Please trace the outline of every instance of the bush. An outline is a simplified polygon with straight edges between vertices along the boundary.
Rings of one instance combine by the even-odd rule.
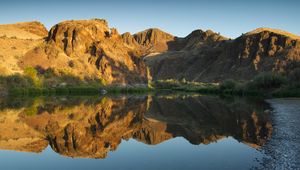
[[[38,76],[38,71],[34,68],[32,67],[28,67],[24,69],[24,74],[30,78],[32,79],[34,86],[39,87],[40,87],[42,83],[41,82],[39,77]]]
[[[226,90],[234,90],[237,85],[237,83],[233,80],[225,80],[225,81],[221,83],[220,88],[220,90],[223,90],[221,91]]]
[[[30,79],[26,77],[24,77],[18,74],[14,74],[16,75],[2,76],[0,78],[0,84],[1,84],[5,87],[9,88],[20,87],[27,87],[32,85],[32,83],[31,79]]]
[[[286,84],[287,83],[287,79],[281,75],[274,73],[268,72],[264,72],[266,73],[262,73],[254,77],[253,82],[252,80],[251,85],[258,89],[266,89],[279,88]]]
[[[298,86],[296,87],[300,87],[300,68],[298,68],[294,70],[288,75],[289,79],[289,80],[292,84]]]

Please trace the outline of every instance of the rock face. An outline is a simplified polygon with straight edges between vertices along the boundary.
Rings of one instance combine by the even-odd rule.
[[[143,47],[149,52],[162,52],[168,50],[169,45],[168,44],[169,42],[174,40],[175,38],[175,37],[171,35],[156,28],[152,28],[154,29],[148,29],[144,31],[134,34],[133,36],[137,43],[141,45]]]
[[[260,28],[245,34],[233,40],[227,38],[210,30],[195,30],[185,37],[177,37],[156,28],[148,29],[132,35],[128,32],[120,35],[115,28],[109,28],[108,23],[102,19],[94,19],[90,20],[72,20],[59,23],[52,27],[48,34],[45,27],[40,22],[32,22],[0,25],[0,66],[1,75],[22,74],[26,67],[37,67],[41,74],[50,69],[58,76],[72,75],[74,79],[88,83],[98,81],[104,84],[146,84],[153,79],[185,79],[189,81],[212,82],[218,82],[228,79],[249,80],[261,72],[271,71],[286,74],[292,72],[300,66],[300,37],[284,31],[266,28]]]
[[[143,84],[147,84],[147,78],[146,67],[142,60],[130,53],[130,49],[126,47],[116,29],[110,29],[105,20],[95,19],[93,20],[65,21],[52,27],[46,40],[42,46],[37,47],[26,54],[23,58],[21,63],[22,67],[30,66],[39,67],[45,70],[51,68],[53,68],[59,71],[66,71],[82,79],[99,79],[107,84],[133,84],[138,83]],[[35,61],[31,61],[34,57]]]
[[[58,24],[52,27],[47,38],[47,42],[53,42],[69,56],[74,55],[80,56],[87,52],[88,49],[93,47],[92,45],[98,41],[102,41],[110,36],[110,30],[105,20],[92,20],[88,21],[84,20],[77,21],[66,21]],[[90,49],[91,53],[95,54],[96,49]]]
[[[191,81],[218,82],[227,79],[248,80],[252,78],[260,72],[273,71],[288,74],[299,66],[300,58],[300,46],[298,37],[286,32],[269,29],[259,29],[243,35],[233,40],[230,40],[210,31],[205,31],[197,30],[193,32],[185,38],[178,38],[173,42],[168,43],[175,45],[177,48],[169,50],[161,54],[149,55],[145,58],[147,65],[151,67],[151,71],[153,79],[180,79],[185,78]]]

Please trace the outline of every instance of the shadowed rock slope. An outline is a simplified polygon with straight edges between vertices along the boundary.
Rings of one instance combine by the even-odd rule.
[[[185,38],[177,38],[173,41],[168,42],[168,50],[162,52],[158,51],[155,53],[148,52],[145,56],[145,61],[150,68],[153,79],[180,79],[184,78],[190,81],[217,82],[227,79],[244,80],[248,80],[252,78],[260,72],[268,72],[270,71],[279,73],[288,74],[300,66],[300,42],[299,37],[287,32],[270,29],[261,28],[243,35],[233,40],[225,38],[220,35],[209,30],[205,31],[197,30],[193,32]]]

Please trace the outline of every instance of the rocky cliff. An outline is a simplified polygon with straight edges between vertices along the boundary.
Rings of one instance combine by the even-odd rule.
[[[124,45],[123,41],[117,30],[113,28],[109,28],[107,23],[105,20],[95,19],[93,20],[65,21],[52,27],[44,43],[25,54],[20,63],[23,68],[30,66],[34,67],[38,67],[43,70],[46,70],[50,68],[54,69],[61,73],[67,72],[83,80],[87,79],[96,80],[100,80],[106,84],[134,84],[138,83],[143,84],[147,84],[147,78],[146,67],[142,60],[130,53],[130,49]]]
[[[116,28],[109,28],[107,21],[101,19],[77,20],[64,21],[53,26],[47,35],[47,29],[39,22],[34,22],[0,25],[0,43],[1,47],[0,52],[0,67],[1,75],[23,74],[23,70],[29,67],[35,67],[41,75],[50,70],[56,76],[68,76],[85,83],[94,82],[100,82],[104,84],[145,84],[152,79],[185,79],[190,81],[213,82],[219,82],[226,79],[249,80],[259,73],[272,71],[284,74],[288,74],[299,67],[300,55],[300,49],[299,36],[284,31],[266,28],[260,28],[242,35],[235,39],[230,39],[210,30],[195,30],[185,37],[177,37],[156,28],[152,28],[134,34],[126,33],[120,35]],[[57,85],[51,80],[49,84]]]
[[[225,38],[218,34],[211,31],[206,31],[196,30],[186,37],[169,43],[178,47],[160,54],[150,54],[145,57],[147,65],[151,67],[151,72],[154,79],[180,79],[184,78],[190,81],[217,82],[227,79],[248,80],[261,72],[269,72],[269,71],[287,74],[299,67],[300,57],[299,52],[300,48],[299,43],[300,42],[298,37],[286,32],[269,29],[265,29],[261,28],[243,35],[233,40]]]

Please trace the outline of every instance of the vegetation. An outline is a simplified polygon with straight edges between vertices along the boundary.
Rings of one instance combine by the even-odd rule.
[[[105,93],[143,93],[151,91],[151,89],[143,87],[96,87],[88,86],[84,87],[76,86],[78,87],[72,86],[67,86],[69,87],[65,87],[45,88],[13,88],[9,89],[9,94],[14,96],[21,95],[28,96],[26,95],[35,96],[41,96],[41,95],[45,96],[52,95],[97,95]]]
[[[225,80],[219,84],[215,83],[204,83],[183,81],[173,80],[174,79],[166,80],[161,80],[153,82],[156,89],[167,89],[188,92],[196,92],[205,94],[209,93],[210,94],[233,95],[248,96],[265,96],[288,97],[300,97],[300,69],[292,73],[289,77],[269,72],[265,72],[258,75],[253,78],[253,80],[246,82],[231,80]]]
[[[59,71],[51,69],[43,70],[39,70],[39,68],[28,67],[24,69],[24,75],[17,74],[13,75],[5,76],[0,76],[0,89],[6,89],[10,95],[31,95],[35,96],[42,95],[95,95],[108,92],[109,93],[141,93],[146,92],[151,90],[151,88],[144,86],[107,86],[107,82],[102,79],[84,79],[79,77],[73,76],[66,71]],[[1,90],[0,93],[1,96]]]
[[[266,73],[262,73],[256,76],[249,84],[249,86],[253,88],[266,90],[270,89],[279,88],[288,83],[287,79],[283,76],[278,74],[268,72]]]
[[[259,74],[250,81],[246,82],[231,80],[226,80],[220,83],[210,83],[192,82],[185,79],[179,80],[170,79],[166,80],[158,80],[144,86],[107,86],[107,83],[103,79],[91,80],[79,78],[66,73],[58,73],[54,70],[50,69],[46,70],[42,73],[36,68],[29,67],[24,70],[24,75],[15,74],[17,75],[3,76],[0,77],[0,89],[8,89],[10,95],[34,95],[32,96],[41,95],[95,95],[105,93],[144,93],[153,90],[170,90],[186,92],[194,92],[206,94],[236,95],[245,96],[258,96],[295,97],[300,96],[300,69],[294,71],[287,76],[268,72]]]

